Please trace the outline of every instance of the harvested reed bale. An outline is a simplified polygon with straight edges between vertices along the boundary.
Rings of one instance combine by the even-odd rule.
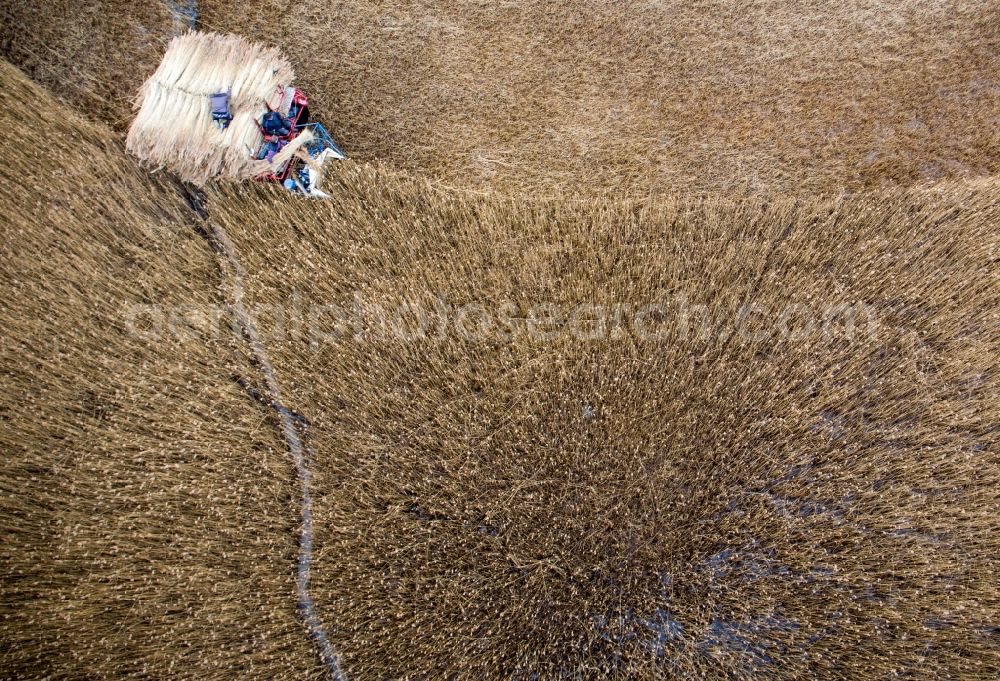
[[[190,32],[172,40],[158,68],[142,87],[136,102],[138,113],[129,131],[126,144],[128,150],[150,166],[169,169],[183,179],[201,185],[214,176],[241,181],[253,176],[257,165],[252,158],[263,140],[257,121],[270,109],[288,109],[286,89],[294,78],[293,70],[277,49],[249,42],[240,36],[198,32]],[[233,119],[224,131],[213,123],[209,95],[228,91]]]
[[[232,374],[256,375],[224,320],[217,259],[191,223],[191,212],[172,181],[152,178],[126,155],[117,133],[87,122],[0,60],[0,123],[6,131],[22,126],[24,102],[36,103],[31,119],[44,133],[44,145],[24,145],[11,134],[0,140],[0,198],[5,208],[0,234],[0,464],[0,677],[28,679],[200,678],[321,678],[323,670],[295,610],[296,486],[274,413],[232,382]]]
[[[214,188],[208,205],[237,244],[248,272],[247,304],[286,313],[283,325],[272,315],[270,355],[283,372],[287,404],[311,419],[316,534],[313,592],[349,674],[359,678],[708,678],[995,678],[1000,672],[997,572],[1000,568],[1000,334],[995,303],[1000,297],[1000,184],[992,180],[799,203],[684,199],[630,203],[515,200],[464,196],[389,172],[348,163],[332,166],[324,185],[330,200],[309,203],[257,186]]]

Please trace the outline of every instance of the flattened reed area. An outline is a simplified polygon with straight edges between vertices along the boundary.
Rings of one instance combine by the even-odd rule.
[[[238,0],[200,0],[204,26],[279,44],[295,65],[300,85],[315,98],[313,112],[325,118],[351,157],[383,159],[402,169],[457,185],[510,192],[591,194],[595,189],[670,195],[682,190],[783,194],[787,191],[838,194],[841,190],[997,173],[1000,154],[1000,9],[994,1],[939,2],[930,0],[767,0],[749,3],[729,0],[612,2],[607,0],[488,2],[421,0],[409,2],[259,0],[249,12]]]
[[[170,37],[187,29],[185,21],[170,9],[171,3],[160,0],[15,0],[0,7],[0,55],[20,67],[35,80],[50,88],[56,96],[71,104],[90,118],[105,121],[124,132],[133,116],[132,103],[144,80],[152,74],[163,55]],[[20,108],[35,106],[33,102],[21,102]]]
[[[465,198],[375,169],[346,165],[328,183],[331,201],[303,201],[257,188],[222,190],[210,197],[211,214],[229,230],[250,272],[248,295],[257,306],[291,406],[312,419],[317,555],[313,592],[349,673],[366,678],[457,674],[493,678],[552,678],[561,675],[708,678],[885,676],[906,671],[932,678],[979,678],[1000,673],[996,585],[1000,488],[997,311],[1000,189],[995,180],[814,202],[673,201],[649,204],[534,202]],[[545,318],[590,302],[585,321],[630,304],[600,332],[557,324],[528,330],[532,308],[550,302]],[[858,325],[818,322],[845,305],[856,306]],[[664,301],[638,333],[631,310]]]

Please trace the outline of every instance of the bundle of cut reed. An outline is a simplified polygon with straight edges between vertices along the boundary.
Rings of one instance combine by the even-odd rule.
[[[286,99],[286,88],[294,78],[292,67],[277,49],[250,42],[240,36],[190,32],[172,40],[158,68],[142,87],[136,101],[137,115],[128,133],[127,146],[129,151],[151,166],[169,169],[185,180],[200,185],[215,177],[239,181],[252,176],[257,165],[251,157],[263,141],[257,122],[269,108],[280,109]],[[217,92],[229,92],[233,120],[223,131],[213,122],[209,95]]]

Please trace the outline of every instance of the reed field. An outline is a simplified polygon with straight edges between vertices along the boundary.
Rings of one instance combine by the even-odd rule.
[[[312,527],[307,595],[348,679],[468,679],[986,679],[1000,677],[1000,205],[1000,15],[992,2],[828,2],[446,3],[198,2],[201,26],[280,46],[321,117],[354,160],[325,167],[324,200],[305,199],[268,184],[209,183],[202,194],[168,172],[143,166],[125,150],[134,99],[185,22],[159,2],[41,3],[0,8],[0,204],[0,666],[0,679],[330,679],[316,627],[303,616],[303,531]],[[233,323],[244,309],[257,325]]]
[[[126,130],[132,117],[132,102],[144,80],[154,72],[171,35],[184,29],[164,2],[157,0],[99,1],[45,0],[32,2],[18,0],[4,3],[0,10],[0,55],[23,69],[27,74],[92,119],[107,122],[119,130]],[[29,101],[19,104],[25,121],[31,120]]]

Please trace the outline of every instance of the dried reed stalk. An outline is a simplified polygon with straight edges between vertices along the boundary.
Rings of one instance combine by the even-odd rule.
[[[271,161],[263,160],[255,161],[253,165],[253,174],[258,175],[269,172],[275,173],[281,170],[284,165],[294,157],[298,156],[300,152],[308,158],[308,154],[303,151],[303,147],[313,139],[313,134],[310,130],[305,129],[291,141],[275,154]]]

